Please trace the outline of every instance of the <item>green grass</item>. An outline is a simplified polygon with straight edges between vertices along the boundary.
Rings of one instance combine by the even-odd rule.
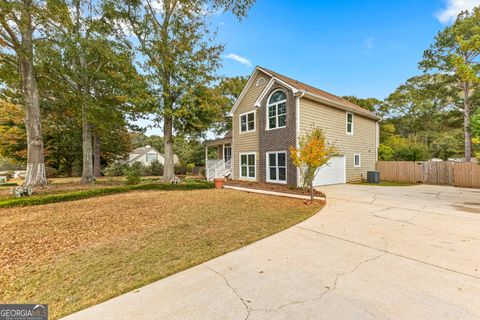
[[[58,204],[51,204],[34,208],[20,208],[0,209],[0,249],[0,302],[5,303],[15,303],[40,302],[49,304],[50,319],[57,319],[79,310],[83,309],[214,258],[297,224],[320,210],[322,202],[306,203],[302,200],[278,197],[228,190],[207,189],[186,191],[140,191]]]
[[[415,183],[403,182],[382,181],[381,181],[380,183],[373,183],[361,182],[351,183],[354,184],[360,185],[379,186],[392,187],[399,186],[397,187],[404,186],[411,186],[416,185]]]
[[[0,208],[4,208],[30,206],[61,202],[71,201],[96,197],[141,190],[161,190],[165,191],[170,190],[189,190],[213,188],[213,184],[207,181],[190,179],[179,184],[161,183],[153,183],[134,185],[124,185],[111,187],[90,189],[62,193],[35,195],[30,197],[12,198],[0,199]]]

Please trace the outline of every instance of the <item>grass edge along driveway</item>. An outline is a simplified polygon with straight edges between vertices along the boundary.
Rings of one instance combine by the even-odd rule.
[[[311,216],[321,208],[322,203],[306,204],[301,200],[226,190],[207,189],[186,191],[139,191],[34,207],[0,209],[0,240],[2,244],[0,254],[0,293],[0,302],[5,303],[49,303],[50,319],[59,318],[204,262],[259,240],[296,224]]]

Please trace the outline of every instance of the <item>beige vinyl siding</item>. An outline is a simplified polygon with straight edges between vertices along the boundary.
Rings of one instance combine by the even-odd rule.
[[[366,177],[366,172],[370,170],[375,170],[376,158],[376,141],[377,137],[376,132],[376,121],[354,113],[353,126],[353,135],[346,133],[346,113],[344,110],[336,109],[302,97],[300,100],[300,133],[302,134],[308,130],[314,125],[323,129],[329,142],[335,144],[340,154],[346,156],[346,176],[347,182],[358,181]],[[361,166],[358,168],[354,167],[354,154],[361,154]]]
[[[254,105],[255,102],[267,84],[270,79],[270,77],[260,72],[256,76],[252,84],[235,111],[232,118],[233,124],[233,132],[232,139],[233,137],[232,149],[233,171],[233,179],[241,179],[239,173],[239,165],[240,153],[252,152],[256,153],[256,164],[258,170],[258,156],[259,143],[258,130],[259,126],[258,119],[259,119],[257,109]],[[240,120],[239,116],[245,112],[254,111],[255,109],[255,131],[251,132],[240,133]],[[257,80],[263,77],[265,80],[262,85],[256,86]],[[256,180],[258,179],[258,171],[257,169]]]

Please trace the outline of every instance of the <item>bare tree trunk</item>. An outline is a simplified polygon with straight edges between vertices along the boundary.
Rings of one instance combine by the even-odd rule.
[[[175,177],[173,158],[173,120],[172,116],[164,116],[164,147],[165,151],[164,156],[165,160],[164,164],[163,181],[172,181]]]
[[[310,201],[313,202],[314,200],[314,193],[313,182],[313,178],[310,182]]]
[[[93,174],[96,178],[101,176],[101,145],[99,136],[96,130],[93,130]]]
[[[465,82],[464,87],[464,105],[463,109],[464,123],[464,153],[465,153],[464,157],[466,162],[470,162],[471,161],[472,151],[472,137],[470,131],[470,106],[469,97],[470,91],[469,84]]]
[[[88,117],[84,107],[82,111],[82,148],[83,152],[82,175],[82,183],[90,183],[94,182],[93,172],[92,145],[92,131],[91,127],[88,122]]]
[[[32,38],[33,32],[30,9],[26,7],[22,14],[20,30],[22,37],[21,48],[19,54],[19,69],[22,80],[23,97],[25,106],[25,121],[27,137],[28,149],[27,171],[24,183],[25,186],[36,185],[46,185],[47,183],[45,168],[44,153],[40,111],[39,98],[33,61],[33,49]]]

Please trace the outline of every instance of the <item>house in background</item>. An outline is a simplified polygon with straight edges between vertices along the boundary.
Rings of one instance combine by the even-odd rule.
[[[379,122],[381,118],[372,112],[339,97],[262,67],[256,67],[230,113],[233,129],[231,133],[223,138],[205,143],[207,148],[217,148],[217,158],[209,160],[206,151],[206,174],[209,179],[222,176],[227,176],[232,179],[284,184],[301,186],[300,170],[294,166],[290,157],[289,146],[298,146],[299,137],[314,126],[323,129],[328,141],[337,147],[338,153],[327,165],[319,169],[314,182],[314,186],[359,181],[366,176],[366,172],[375,169],[378,154],[379,136]]]
[[[128,160],[125,162],[130,165],[139,162],[148,167],[153,161],[158,160],[160,164],[164,165],[165,159],[163,155],[159,153],[156,149],[148,145],[143,147],[138,148],[129,153]],[[174,165],[180,164],[178,156],[174,154]]]

